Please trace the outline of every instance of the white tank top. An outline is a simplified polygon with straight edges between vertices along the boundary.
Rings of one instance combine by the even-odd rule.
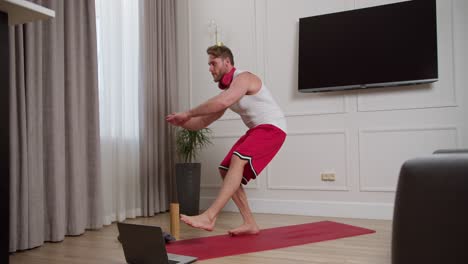
[[[286,134],[287,130],[286,120],[282,111],[263,82],[260,90],[255,94],[251,95],[245,94],[240,100],[229,107],[233,111],[240,115],[245,125],[250,128],[263,124],[270,124],[282,129]],[[244,71],[236,70],[233,78],[235,78]]]

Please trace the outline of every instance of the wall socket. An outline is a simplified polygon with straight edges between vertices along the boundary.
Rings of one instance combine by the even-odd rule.
[[[335,176],[336,176],[334,172],[323,172],[325,173],[321,173],[321,180],[324,181],[335,181]]]

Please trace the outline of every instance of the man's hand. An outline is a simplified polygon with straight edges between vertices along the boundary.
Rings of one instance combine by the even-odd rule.
[[[166,121],[173,125],[177,126],[181,126],[192,118],[190,116],[187,112],[182,112],[180,113],[173,113],[169,115],[166,117]]]

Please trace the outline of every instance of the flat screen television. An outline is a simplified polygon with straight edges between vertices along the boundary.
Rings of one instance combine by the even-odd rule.
[[[299,19],[299,41],[298,88],[300,92],[316,92],[379,87],[384,87],[434,82],[438,80],[436,0],[415,0],[410,1],[303,18]]]

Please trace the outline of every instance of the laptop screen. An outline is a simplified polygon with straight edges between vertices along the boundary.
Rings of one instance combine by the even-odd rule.
[[[182,264],[195,262],[197,258],[193,257],[171,254],[169,259],[165,246],[162,229],[157,226],[140,225],[123,223],[118,222],[117,224],[119,232],[119,239],[122,244],[124,253],[127,263],[136,264],[169,264],[178,263]]]

